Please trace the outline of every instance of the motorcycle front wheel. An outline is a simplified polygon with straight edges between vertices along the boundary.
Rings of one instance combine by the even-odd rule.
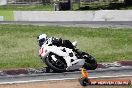
[[[51,68],[54,72],[62,72],[66,71],[66,67],[67,67],[65,60],[61,57],[52,53],[51,52],[47,58],[45,58],[45,62],[47,66]],[[55,62],[52,58],[52,55],[54,55],[57,60]]]

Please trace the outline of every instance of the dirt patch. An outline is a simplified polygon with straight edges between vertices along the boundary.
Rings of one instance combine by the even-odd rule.
[[[85,87],[81,86],[79,82],[77,81],[79,80],[66,80],[62,81],[55,81],[41,82],[28,83],[16,84],[5,84],[7,85],[3,84],[5,85],[0,85],[0,88],[132,88],[132,86],[124,85],[126,86],[100,86],[102,85],[98,86],[97,85],[95,86],[96,85],[91,86],[87,86]],[[124,78],[117,78],[120,79],[130,79],[132,82],[132,77],[128,77]]]

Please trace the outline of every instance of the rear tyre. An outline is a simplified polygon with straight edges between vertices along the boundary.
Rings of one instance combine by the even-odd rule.
[[[84,68],[88,70],[95,70],[97,67],[97,60],[96,62],[95,58],[88,54],[84,52],[82,54],[82,58],[86,60],[85,61]]]
[[[62,72],[66,71],[66,67],[67,67],[65,60],[63,58],[52,53],[51,52],[47,58],[45,58],[45,62],[47,66],[51,68],[54,72]],[[55,61],[53,60],[51,56],[54,55],[55,55],[55,56],[57,60]]]

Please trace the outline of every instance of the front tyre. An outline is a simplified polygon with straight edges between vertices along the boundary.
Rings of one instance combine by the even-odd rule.
[[[64,59],[63,58],[56,55],[52,53],[51,52],[47,58],[45,58],[45,62],[47,66],[51,68],[53,71],[58,72],[62,72],[66,71],[66,68],[67,66]],[[54,61],[52,58],[52,55],[55,55],[55,58],[58,60]]]

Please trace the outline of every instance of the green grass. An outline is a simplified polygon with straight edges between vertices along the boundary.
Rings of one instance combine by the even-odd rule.
[[[30,68],[28,67],[38,68],[44,66],[45,66],[39,58],[38,53],[38,46],[36,38],[39,34],[45,33],[49,36],[51,36],[60,37],[64,39],[68,39],[72,41],[77,40],[78,42],[78,48],[84,51],[89,53],[95,57],[96,57],[97,61],[100,62],[112,62],[122,60],[132,60],[132,29],[120,29],[100,28],[92,28],[72,27],[67,27],[47,26],[43,26],[19,25],[0,25],[0,69],[20,68]]]
[[[13,15],[13,11],[0,10],[0,16],[4,16],[4,21],[13,21],[14,20]]]
[[[5,6],[0,6],[0,10],[13,11],[50,11],[54,10],[53,7],[53,5],[9,5]]]

